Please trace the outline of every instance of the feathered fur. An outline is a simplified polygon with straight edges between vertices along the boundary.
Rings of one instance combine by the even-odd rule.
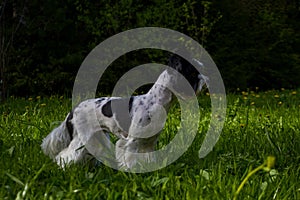
[[[116,144],[116,152],[115,157],[118,163],[118,166],[129,169],[138,164],[137,153],[144,153],[144,160],[149,160],[153,159],[151,152],[155,151],[155,146],[159,136],[159,132],[163,127],[165,123],[163,119],[165,113],[161,112],[163,109],[167,111],[174,96],[169,88],[172,88],[182,80],[175,71],[176,70],[184,76],[189,82],[192,88],[196,91],[201,89],[204,83],[207,83],[208,78],[200,73],[189,63],[183,59],[177,56],[172,56],[169,61],[169,65],[173,70],[168,69],[162,72],[153,86],[147,94],[123,99],[118,97],[105,97],[83,101],[69,113],[65,120],[46,137],[41,145],[43,152],[56,162],[59,165],[63,167],[72,163],[78,163],[86,160],[96,154],[105,154],[105,149],[110,148],[110,140],[106,137],[102,137],[111,133],[117,136],[119,139]],[[100,148],[96,146],[92,153],[90,149],[85,148],[85,145],[93,143],[92,139],[96,139],[102,143]],[[181,91],[181,95],[185,95],[185,91]],[[112,105],[118,106],[113,110]],[[153,119],[155,123],[150,123]],[[196,63],[201,63],[196,60]]]

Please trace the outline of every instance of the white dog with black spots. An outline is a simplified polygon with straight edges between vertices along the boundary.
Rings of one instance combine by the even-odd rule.
[[[155,151],[155,147],[159,136],[160,131],[164,125],[163,114],[162,110],[168,110],[175,96],[172,92],[176,84],[180,84],[182,80],[182,75],[189,83],[195,92],[200,91],[204,85],[208,83],[208,78],[200,73],[194,66],[201,67],[203,63],[193,58],[193,65],[184,59],[176,55],[174,55],[169,58],[168,66],[173,69],[167,69],[160,74],[157,80],[149,91],[143,95],[133,96],[129,98],[109,97],[105,97],[87,100],[82,102],[77,106],[67,115],[66,119],[45,138],[41,146],[44,153],[56,162],[59,166],[64,167],[72,163],[80,163],[85,162],[94,157],[95,152],[91,152],[85,147],[92,137],[100,138],[102,142],[103,148],[111,148],[110,144],[109,133],[115,135],[118,139],[114,153],[115,159],[117,162],[118,167],[128,169],[132,168],[139,164],[135,158],[135,153],[145,153]],[[184,96],[185,91],[181,91],[179,95]],[[94,150],[101,154],[101,148]],[[155,121],[155,128],[151,122]],[[152,125],[147,127],[150,123]],[[151,158],[144,158],[150,160]]]

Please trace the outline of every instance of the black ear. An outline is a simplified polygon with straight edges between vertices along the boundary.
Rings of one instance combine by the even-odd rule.
[[[169,60],[168,65],[169,66],[178,71],[181,71],[182,69],[182,67],[181,58],[175,54],[171,55],[173,56],[170,56]]]
[[[196,59],[191,59],[191,63],[185,59],[175,54],[173,54],[173,55],[169,57],[169,63],[168,65],[179,72],[180,74],[184,76],[196,93],[200,85],[202,87],[207,81],[201,74],[197,69],[204,68],[203,63]]]

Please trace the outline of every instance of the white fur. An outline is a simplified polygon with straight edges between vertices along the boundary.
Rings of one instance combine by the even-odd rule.
[[[175,85],[178,80],[178,74],[166,69],[158,78],[157,82],[152,87],[147,94],[138,96],[132,97],[131,108],[130,112],[128,116],[130,123],[127,128],[121,123],[126,121],[122,113],[118,113],[118,111],[111,110],[111,113],[105,109],[111,102],[122,102],[122,99],[117,97],[107,97],[95,99],[90,99],[82,102],[70,112],[67,118],[44,139],[41,146],[44,153],[56,162],[59,166],[64,167],[72,163],[77,163],[84,162],[96,155],[105,155],[109,156],[106,150],[111,148],[109,138],[107,137],[108,133],[112,133],[120,139],[116,142],[115,153],[115,157],[119,167],[130,169],[140,163],[137,157],[137,152],[146,162],[154,159],[152,152],[154,151],[160,132],[164,125],[167,113],[162,111],[168,111],[173,96],[170,89]],[[204,83],[208,81],[207,77],[200,74],[197,77],[199,82],[196,88],[201,89]],[[175,59],[175,64],[171,64],[173,68],[180,71],[184,67],[180,61]],[[95,148],[87,150],[86,145],[91,145],[92,142]],[[71,134],[67,124],[73,128]],[[100,146],[97,144],[97,140],[101,142]]]

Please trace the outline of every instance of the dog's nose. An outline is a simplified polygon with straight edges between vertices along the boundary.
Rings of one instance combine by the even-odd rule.
[[[198,87],[197,91],[200,92],[205,84],[208,89],[209,87],[209,77],[202,74],[200,74],[198,75],[199,81]]]

